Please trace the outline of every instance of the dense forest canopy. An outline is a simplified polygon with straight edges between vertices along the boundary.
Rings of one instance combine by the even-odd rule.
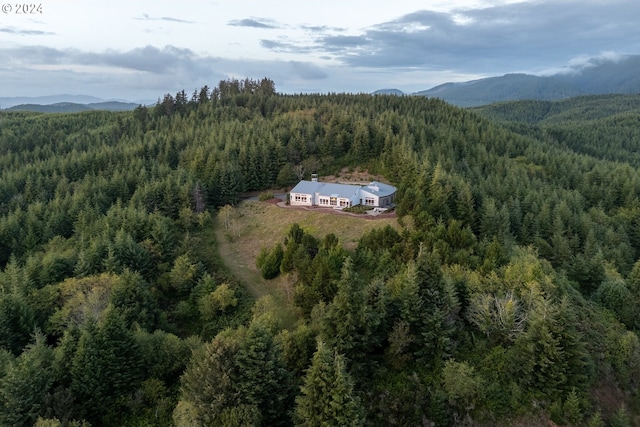
[[[280,95],[270,79],[221,81],[216,87],[164,96],[156,105],[129,112],[87,112],[72,114],[0,113],[0,425],[78,426],[391,425],[543,425],[550,420],[560,425],[632,425],[639,411],[640,343],[638,339],[640,296],[640,174],[636,157],[639,96],[595,97],[556,103],[522,103],[470,112],[432,98],[377,95]],[[296,286],[291,301],[298,318],[286,323],[268,298],[254,299],[217,256],[214,218],[250,191],[289,188],[312,171],[331,176],[345,167],[362,168],[383,175],[398,188],[396,211],[400,228],[382,227],[362,236],[352,251],[335,234],[315,235],[295,224],[257,259],[264,276],[290,275]]]
[[[473,110],[492,119],[506,122],[514,131],[554,143],[559,143],[577,152],[586,154],[601,159],[607,159],[630,164],[635,167],[640,167],[640,158],[638,152],[640,109],[640,97],[636,95],[605,95],[601,96],[587,96],[552,102],[532,101],[503,102]]]

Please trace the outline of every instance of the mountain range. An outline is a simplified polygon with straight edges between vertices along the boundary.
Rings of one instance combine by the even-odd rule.
[[[542,100],[547,101],[564,99],[584,95],[617,94],[633,94],[640,93],[640,55],[630,55],[615,61],[592,61],[587,66],[548,76],[538,76],[527,74],[508,74],[498,77],[493,77],[458,83],[446,83],[426,90],[411,94],[439,98],[457,106],[466,107],[480,106],[502,101],[521,100]],[[373,94],[403,94],[396,89],[381,89]]]
[[[78,112],[94,110],[120,111],[133,110],[139,105],[149,105],[155,102],[147,100],[136,102],[118,99],[107,100],[92,96],[82,95],[73,95],[64,94],[60,95],[31,97],[0,97],[0,109],[7,111],[30,111],[50,113],[63,113]]]
[[[585,65],[568,69],[552,75],[544,76],[516,73],[464,82],[447,83],[409,94],[437,98],[461,107],[475,107],[503,101],[526,100],[552,101],[587,95],[616,94],[640,94],[640,55],[628,55],[616,60],[591,60]],[[0,109],[45,112],[78,112],[92,110],[106,110],[115,111],[132,110],[139,105],[154,105],[155,101],[106,100],[92,96],[78,95],[57,95],[37,97],[0,97]],[[392,87],[374,91],[373,94],[397,95],[406,95],[401,91]]]
[[[112,101],[95,103],[85,104],[81,104],[66,102],[42,105],[43,104],[20,104],[6,109],[5,111],[29,111],[47,113],[72,113],[96,110],[119,111],[129,111],[134,109],[140,104]]]

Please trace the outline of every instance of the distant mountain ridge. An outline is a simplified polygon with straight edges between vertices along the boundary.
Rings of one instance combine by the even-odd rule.
[[[0,108],[7,109],[14,106],[23,104],[40,105],[47,105],[61,103],[88,104],[93,103],[103,102],[106,100],[97,97],[85,95],[79,95],[61,94],[59,95],[36,96],[0,97]],[[115,101],[126,101],[124,100],[112,100]]]
[[[461,83],[447,83],[428,90],[415,93],[417,95],[440,98],[452,104],[463,107],[469,107],[490,104],[495,102],[527,99],[536,100],[555,100],[569,98],[586,94],[582,91],[568,82],[552,77],[541,77],[524,74],[508,74],[500,77],[494,77]]]
[[[389,89],[383,89],[377,90],[371,94],[375,95],[396,95],[400,96],[404,95],[404,92],[398,89],[391,88]]]
[[[10,107],[3,111],[28,111],[46,113],[69,113],[76,112],[89,111],[92,109],[87,106],[83,104],[70,103],[66,102],[57,103],[44,105],[38,104],[22,104]]]
[[[155,101],[146,100],[136,101],[133,102],[125,99],[111,99],[107,100],[93,96],[83,95],[75,95],[64,94],[60,95],[29,97],[0,97],[0,110],[11,111],[19,110],[24,111],[49,112],[76,112],[94,110],[125,111],[134,109],[139,105],[153,105]]]
[[[67,102],[62,102],[51,104],[41,105],[43,104],[24,104],[16,105],[6,109],[5,111],[28,111],[46,113],[72,113],[95,110],[118,111],[130,111],[136,108],[140,104],[112,101],[95,103],[82,104]]]
[[[72,113],[95,110],[118,111],[130,111],[136,108],[140,104],[132,103],[128,103],[116,101],[107,101],[105,102],[101,102],[85,104],[81,104],[68,102],[62,102],[51,104],[41,105],[43,104],[21,104],[5,109],[5,111],[28,111],[46,113]]]
[[[474,107],[503,101],[526,100],[552,101],[587,95],[618,94],[635,94],[640,93],[640,55],[628,55],[617,61],[607,60],[592,61],[588,66],[565,73],[560,73],[549,76],[538,76],[526,74],[508,74],[498,77],[491,77],[472,81],[457,83],[446,83],[427,90],[417,92],[413,94],[431,97],[436,97],[455,105],[463,107]]]

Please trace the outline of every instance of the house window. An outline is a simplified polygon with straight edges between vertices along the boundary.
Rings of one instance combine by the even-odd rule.
[[[333,206],[337,206],[337,198],[335,197],[331,197],[330,200],[330,205]]]
[[[302,195],[296,194],[294,199],[295,199],[296,202],[306,203],[308,199],[309,198],[305,195]]]
[[[365,197],[365,205],[370,206],[374,206],[375,204],[375,200],[376,199],[367,197],[366,199]]]
[[[344,199],[341,199],[340,202],[340,206],[343,207],[348,205],[348,201]]]

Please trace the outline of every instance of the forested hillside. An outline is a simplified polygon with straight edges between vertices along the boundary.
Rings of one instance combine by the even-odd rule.
[[[566,100],[572,97],[591,95],[622,94],[636,94],[640,92],[640,55],[626,55],[614,61],[606,60],[594,60],[587,66],[568,69],[553,75],[508,74],[501,76],[489,77],[466,82],[446,83],[414,94],[432,97],[437,97],[455,105],[466,107],[486,106],[498,102],[525,100],[545,101]]]
[[[630,164],[635,167],[640,167],[640,154],[638,150],[640,142],[640,95],[603,95],[573,98],[566,100],[550,102],[540,101],[521,101],[498,103],[483,107],[476,108],[475,111],[494,120],[505,121],[514,130],[519,133],[532,136],[553,143],[558,143],[574,151],[603,159],[607,159]]]
[[[155,107],[126,112],[91,112],[52,115],[0,111],[0,426],[129,426],[346,425],[363,426],[546,425],[635,426],[639,409],[640,343],[637,336],[640,295],[640,172],[637,165],[616,157],[623,137],[593,151],[579,150],[539,126],[542,114],[527,124],[509,124],[432,99],[379,95],[279,95],[270,79],[220,82],[219,86],[165,96]],[[351,250],[328,228],[314,234],[295,223],[257,258],[258,265],[267,276],[288,275],[295,284],[289,303],[297,314],[296,322],[286,321],[268,296],[255,301],[219,258],[214,237],[219,207],[237,204],[245,191],[288,188],[310,172],[332,175],[344,167],[368,169],[398,186],[396,213],[402,228],[382,227],[363,235]],[[614,136],[631,129],[607,116]],[[571,127],[589,129],[590,122],[576,114]]]

